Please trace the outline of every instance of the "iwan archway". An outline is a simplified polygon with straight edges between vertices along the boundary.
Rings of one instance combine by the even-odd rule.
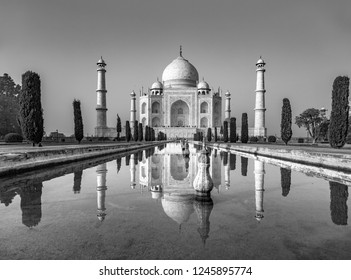
[[[181,100],[177,100],[179,101],[174,102],[171,107],[171,126],[174,127],[185,127],[189,126],[190,120],[189,105],[188,107],[187,103]]]

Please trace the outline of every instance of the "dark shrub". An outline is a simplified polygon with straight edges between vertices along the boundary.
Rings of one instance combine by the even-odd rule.
[[[10,143],[19,142],[21,143],[23,141],[23,137],[19,134],[15,133],[9,133],[5,135],[4,139],[6,143]]]
[[[304,138],[298,138],[298,143],[304,143]]]
[[[276,138],[276,137],[272,135],[268,137],[268,142],[273,143],[275,143],[277,139]]]
[[[258,142],[258,138],[255,136],[251,136],[249,140],[251,143],[255,143]]]
[[[346,138],[346,142],[347,144],[351,144],[351,134],[350,132]]]

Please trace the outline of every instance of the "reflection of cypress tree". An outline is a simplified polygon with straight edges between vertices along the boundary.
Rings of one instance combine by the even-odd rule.
[[[153,148],[150,148],[150,156],[154,155],[155,151],[155,147],[151,147]]]
[[[282,196],[286,197],[289,193],[291,184],[291,170],[289,169],[284,168],[280,168],[281,178],[281,184],[282,192]]]
[[[217,158],[217,149],[213,150],[216,151],[214,153],[214,157]]]
[[[6,204],[4,205],[7,206],[11,204],[13,199],[16,195],[16,192],[12,190],[13,191],[4,191],[0,189],[0,203]]]
[[[138,158],[139,162],[142,162],[143,158],[143,151],[139,151],[138,154]]]
[[[223,154],[223,164],[225,167],[228,163],[228,154],[229,153],[225,152]]]
[[[20,204],[22,212],[22,223],[28,227],[33,227],[39,224],[42,216],[41,207],[42,182],[38,183],[34,183],[33,185],[24,187],[20,192],[21,202]]]
[[[241,156],[241,172],[242,176],[247,176],[248,162],[248,158],[244,157]]]
[[[329,182],[330,186],[330,192],[331,200],[330,204],[331,218],[334,224],[339,225],[347,225],[348,213],[347,201],[348,195],[348,188],[346,185],[335,182]]]
[[[164,144],[159,146],[158,147],[159,151],[162,151],[164,149],[165,145]]]
[[[229,154],[230,166],[230,170],[235,170],[236,168],[236,155],[231,153]]]
[[[134,164],[137,165],[138,165],[138,152],[134,153]]]
[[[222,151],[220,151],[220,158],[222,162],[223,160],[223,156],[224,152]]]
[[[117,174],[118,174],[121,168],[122,160],[122,158],[120,157],[116,159],[117,169]]]
[[[130,156],[131,158],[130,154],[125,157],[126,165],[127,166],[129,166],[130,160]]]
[[[79,170],[81,171],[74,172],[74,180],[73,191],[76,195],[76,193],[80,193],[81,188],[81,184],[82,178],[83,170]]]

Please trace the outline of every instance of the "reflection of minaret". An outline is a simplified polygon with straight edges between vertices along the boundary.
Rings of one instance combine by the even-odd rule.
[[[107,191],[106,180],[106,176],[107,172],[106,163],[99,165],[96,170],[97,174],[97,215],[99,220],[102,221],[104,220],[106,215],[105,210],[106,210],[105,205],[106,189]]]
[[[255,216],[258,221],[262,220],[264,216],[263,215],[264,210],[263,209],[263,201],[264,183],[264,179],[265,169],[264,162],[262,162],[258,160],[254,160],[254,164],[255,184],[255,190],[256,210],[256,216]]]
[[[229,190],[230,186],[230,164],[228,162],[228,155],[230,154],[225,152],[224,155],[224,160],[223,162],[225,163],[224,170],[225,173],[224,174],[225,186],[226,190]]]
[[[33,183],[29,186],[23,187],[20,192],[21,201],[22,219],[22,223],[28,227],[33,227],[39,224],[41,220],[42,214],[41,208],[41,204],[42,186],[43,188],[42,182],[38,183]]]
[[[197,215],[198,221],[198,231],[201,237],[203,243],[205,246],[206,240],[209,236],[210,228],[210,222],[209,220],[211,212],[213,208],[213,202],[211,198],[200,198],[196,197],[194,203],[194,208]]]
[[[135,155],[136,154],[131,154],[130,169],[130,187],[133,189],[135,189],[136,183],[135,177],[136,173]]]

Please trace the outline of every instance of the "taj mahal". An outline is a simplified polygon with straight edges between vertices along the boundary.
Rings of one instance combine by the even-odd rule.
[[[180,47],[179,56],[166,66],[162,74],[162,81],[156,80],[147,91],[141,90],[139,93],[139,106],[137,106],[137,95],[133,90],[131,95],[130,123],[132,130],[136,120],[143,124],[143,129],[146,126],[153,127],[156,134],[161,131],[166,134],[168,138],[193,138],[194,134],[200,131],[206,134],[208,128],[219,129],[223,125],[223,121],[229,121],[231,117],[231,95],[229,91],[223,94],[219,88],[217,92],[203,79],[199,81],[199,74],[196,68],[188,60],[183,57],[182,47]],[[116,128],[111,128],[107,126],[106,119],[107,110],[105,72],[106,62],[102,58],[97,62],[98,68],[97,91],[97,124],[95,128],[95,137],[116,137]],[[256,73],[257,77],[255,107],[254,127],[249,128],[249,136],[257,136],[266,137],[267,133],[267,129],[265,126],[265,90],[264,81],[265,63],[261,57],[256,64]],[[241,128],[237,124],[237,134],[241,135]],[[139,107],[138,114],[136,108]],[[222,105],[224,102],[224,109]]]

